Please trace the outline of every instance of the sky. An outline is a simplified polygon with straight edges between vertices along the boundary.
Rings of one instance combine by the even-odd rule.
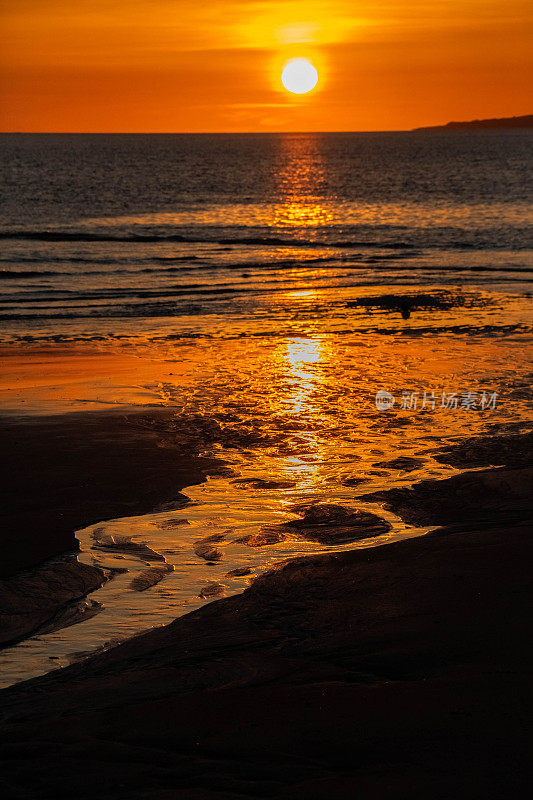
[[[0,0],[0,21],[3,42],[0,54],[0,131],[183,132],[398,130],[459,120],[532,114],[531,87],[533,80],[533,4],[528,0],[251,0],[17,0]],[[318,71],[319,81],[312,93],[296,96],[284,90],[280,77],[285,62],[292,57],[310,58]]]

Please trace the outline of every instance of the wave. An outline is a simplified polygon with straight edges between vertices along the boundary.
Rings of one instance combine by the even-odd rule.
[[[360,240],[355,241],[341,240],[332,241],[322,240],[318,241],[306,240],[297,237],[261,236],[225,237],[187,236],[179,234],[121,234],[81,232],[54,231],[0,230],[0,239],[9,239],[51,242],[120,242],[143,243],[157,243],[162,242],[231,245],[312,247],[325,246],[335,248],[359,248],[410,249],[416,248],[413,244],[403,241],[388,242]]]
[[[57,277],[67,275],[74,275],[78,277],[85,275],[134,275],[180,273],[191,270],[214,269],[234,270],[261,269],[277,269],[281,267],[300,267],[315,264],[326,264],[330,262],[339,262],[344,263],[344,259],[333,256],[323,256],[315,258],[307,258],[303,260],[294,258],[285,258],[267,261],[252,261],[236,262],[229,264],[210,264],[204,261],[200,264],[196,263],[188,268],[181,265],[177,267],[148,267],[112,269],[113,260],[99,262],[91,259],[84,259],[84,263],[105,263],[109,265],[109,269],[97,270],[93,269],[84,271],[76,270],[32,270],[0,269],[0,280],[13,280],[23,278]],[[200,261],[198,256],[185,256],[178,258],[149,258],[148,261],[179,261],[183,262],[194,261]],[[59,261],[55,256],[52,258],[32,259],[31,263]],[[16,259],[16,263],[26,263],[21,259]],[[72,259],[74,263],[82,259]],[[70,261],[71,259],[63,259],[63,261]]]
[[[230,295],[253,293],[267,293],[275,290],[269,287],[255,288],[251,289],[245,286],[227,286],[219,284],[208,286],[204,284],[179,284],[175,285],[157,289],[149,289],[137,288],[85,290],[53,289],[47,289],[39,293],[36,297],[34,292],[21,293],[17,296],[10,296],[2,299],[2,304],[33,304],[53,302],[63,302],[105,300],[119,300],[131,298],[147,299],[154,298],[168,298],[170,303],[171,298],[192,295],[203,295],[207,296]]]
[[[184,271],[183,267],[169,267],[166,268],[117,269],[97,270],[89,270],[85,271],[75,270],[70,271],[64,270],[0,270],[0,280],[4,280],[24,278],[56,277],[61,276],[74,276],[78,277],[96,275],[108,275],[108,276],[125,274],[138,275],[149,273],[180,273]]]
[[[239,271],[245,278],[247,270],[262,271],[274,271],[285,268],[298,269],[319,265],[323,267],[338,268],[355,271],[359,270],[378,269],[382,272],[406,272],[479,273],[508,273],[528,274],[533,273],[533,268],[522,264],[511,264],[496,266],[483,265],[451,266],[424,264],[395,264],[391,261],[401,261],[402,257],[394,258],[389,256],[365,258],[361,256],[359,264],[341,257],[327,256],[308,259],[283,259],[272,261],[250,261],[226,264],[212,264],[204,263],[200,265],[172,267],[150,267],[98,270],[22,270],[0,269],[0,280],[11,280],[15,281],[27,279],[74,277],[129,275],[146,275],[181,274],[198,271],[217,271],[221,270],[230,272]]]
[[[127,264],[131,263],[131,257],[127,257],[117,258],[112,256],[104,258],[99,258],[91,255],[90,257],[76,256],[61,256],[54,253],[53,257],[49,255],[4,257],[2,259],[2,263],[31,264],[52,261],[59,263],[87,263],[99,265],[120,264]],[[199,256],[191,255],[176,256],[149,256],[145,260],[149,262],[170,262],[197,261],[201,260]]]
[[[326,248],[340,250],[372,250],[391,251],[399,257],[403,250],[406,257],[421,249],[458,251],[499,250],[527,251],[531,249],[530,239],[525,230],[515,231],[522,237],[520,241],[514,235],[511,241],[503,238],[500,230],[477,230],[473,233],[457,228],[452,231],[458,236],[450,237],[452,229],[417,228],[407,232],[414,240],[386,238],[398,228],[385,225],[380,226],[354,225],[354,232],[330,229],[318,230],[318,238],[305,238],[294,233],[280,234],[241,235],[235,236],[199,227],[195,233],[146,233],[95,231],[27,230],[20,229],[0,230],[0,240],[29,241],[52,243],[96,244],[101,243],[130,244],[187,244],[206,245],[230,251],[234,247],[287,247],[298,249]],[[362,230],[373,233],[373,238],[349,238]],[[196,260],[194,254],[170,258],[177,260]],[[148,261],[157,261],[155,257],[146,256]],[[106,263],[101,258],[93,263]],[[66,260],[76,261],[78,257]],[[118,262],[122,259],[110,259]]]
[[[0,280],[16,279],[21,278],[29,278],[66,275],[70,275],[75,273],[50,270],[0,270]]]

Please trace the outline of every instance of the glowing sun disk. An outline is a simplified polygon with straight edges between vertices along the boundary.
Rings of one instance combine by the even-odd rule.
[[[314,89],[318,81],[318,74],[316,69],[308,59],[304,58],[294,58],[287,62],[282,71],[281,80],[285,88],[290,92],[296,94],[304,94]]]

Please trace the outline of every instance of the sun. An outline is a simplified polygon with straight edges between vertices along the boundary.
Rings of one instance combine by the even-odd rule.
[[[317,85],[318,79],[318,74],[316,69],[308,59],[304,58],[293,58],[286,63],[281,74],[281,80],[284,87],[290,92],[296,94],[303,94],[311,91]]]

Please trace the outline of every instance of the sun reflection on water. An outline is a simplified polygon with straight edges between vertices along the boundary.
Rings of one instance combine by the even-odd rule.
[[[319,373],[315,370],[310,369],[310,365],[315,365],[320,361],[322,354],[322,344],[320,340],[295,339],[287,339],[281,347],[286,349],[284,355],[289,372],[288,390],[284,402],[286,408],[291,414],[300,416],[304,414],[308,417],[316,415],[318,411],[313,395],[317,395],[317,385],[320,381]]]
[[[287,360],[292,367],[296,370],[300,370],[300,365],[307,364],[316,363],[320,361],[323,344],[323,340],[319,339],[304,339],[295,338],[286,340],[286,344]],[[312,294],[310,291],[304,294]]]
[[[272,207],[272,224],[281,227],[314,227],[327,225],[335,221],[331,204],[326,205],[323,200],[325,180],[325,173],[323,160],[319,147],[319,137],[286,135],[280,139],[280,146],[278,174],[278,190],[281,202]]]

